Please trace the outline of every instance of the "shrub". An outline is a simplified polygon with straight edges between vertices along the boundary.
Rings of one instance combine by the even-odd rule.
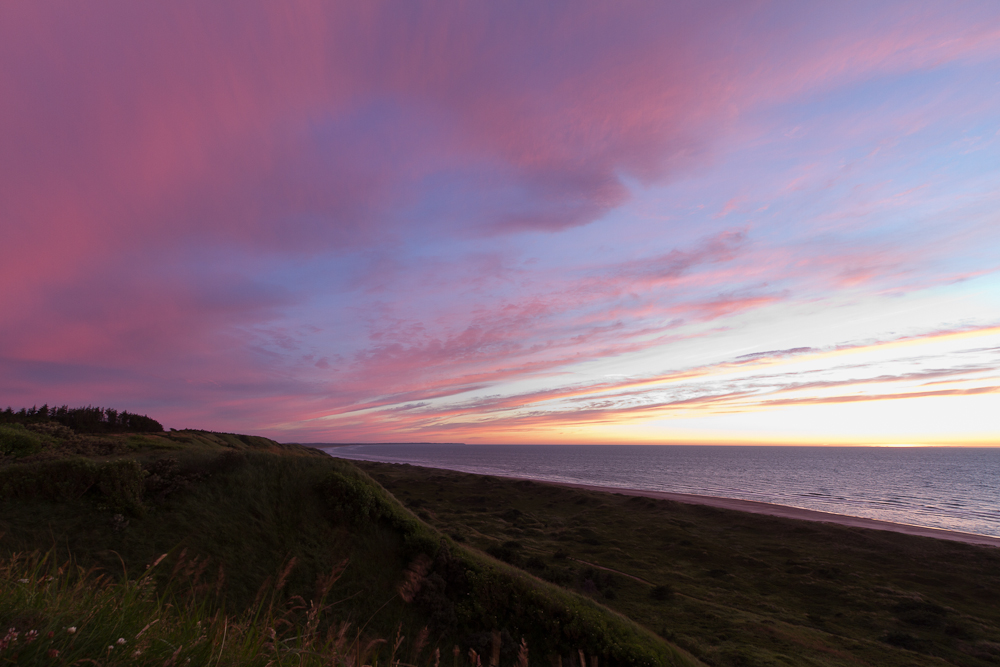
[[[896,605],[893,609],[900,621],[913,626],[938,627],[944,625],[946,613],[946,609],[934,603],[917,600],[907,600]]]
[[[139,463],[133,460],[122,460],[100,463],[81,458],[69,458],[52,461],[16,464],[0,468],[0,498],[21,499],[42,499],[54,501],[73,502],[89,493],[110,510],[137,515],[143,512],[144,473]]]
[[[0,469],[0,498],[24,500],[34,498],[56,501],[75,501],[82,497],[96,482],[96,464],[86,459],[78,458],[69,458],[51,462],[10,465]]]
[[[526,565],[527,568],[533,570],[544,570],[546,567],[546,563],[542,559],[537,556],[532,556],[527,560]]]
[[[377,521],[390,516],[392,512],[386,499],[373,484],[356,475],[350,475],[338,471],[329,473],[319,485],[319,490],[324,496],[329,507],[355,524]]]
[[[511,564],[517,566],[521,566],[523,559],[517,550],[508,546],[509,542],[502,545],[492,545],[486,549],[487,553],[497,559]]]
[[[43,442],[40,436],[29,431],[19,424],[12,424],[0,426],[0,455],[20,458],[37,452],[42,448]]]
[[[509,522],[515,522],[523,516],[523,512],[515,508],[510,508],[503,512],[500,516],[505,520]]]
[[[318,484],[316,489],[322,496],[334,522],[344,520],[357,526],[373,523],[380,523],[397,531],[403,539],[409,556],[421,553],[433,556],[437,552],[439,536],[411,515],[379,485],[366,475],[355,468],[346,468],[328,473]]]
[[[921,641],[909,633],[897,631],[892,631],[887,633],[880,638],[883,642],[897,647],[915,651],[919,651],[921,646]]]
[[[664,601],[670,599],[674,593],[671,587],[667,585],[656,585],[650,592],[650,596],[653,600],[660,601]]]
[[[144,510],[142,499],[144,491],[144,472],[138,462],[134,460],[119,460],[105,463],[97,468],[96,487],[110,510],[124,512],[135,515],[141,515]]]

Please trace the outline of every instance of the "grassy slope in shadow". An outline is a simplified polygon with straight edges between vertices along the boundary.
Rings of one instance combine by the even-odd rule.
[[[608,665],[698,664],[692,658],[638,625],[586,597],[572,593],[460,545],[423,523],[356,467],[313,450],[246,436],[183,431],[160,435],[80,437],[63,432],[46,435],[45,447],[30,456],[0,461],[0,548],[5,553],[52,549],[121,576],[123,564],[133,576],[166,551],[172,554],[165,564],[203,582],[205,591],[220,589],[219,603],[234,612],[251,604],[262,584],[293,563],[285,584],[286,595],[310,598],[320,577],[346,560],[348,564],[333,592],[335,615],[376,636],[391,636],[400,625],[412,632],[430,624],[431,642],[445,649],[456,643],[483,653],[489,649],[492,630],[502,631],[504,663],[512,662],[519,640],[525,637],[535,661],[560,655],[567,659],[582,651]]]

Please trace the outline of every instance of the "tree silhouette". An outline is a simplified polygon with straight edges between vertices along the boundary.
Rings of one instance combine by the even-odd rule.
[[[47,403],[40,408],[33,406],[29,408],[22,408],[16,412],[10,407],[0,413],[0,423],[12,423],[29,424],[55,422],[70,428],[79,433],[153,432],[160,432],[164,430],[159,422],[147,416],[106,408],[89,406],[71,409],[66,405],[50,408]]]

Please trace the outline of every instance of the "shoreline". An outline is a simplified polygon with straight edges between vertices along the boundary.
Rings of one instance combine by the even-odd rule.
[[[843,526],[887,531],[910,535],[959,542],[979,546],[1000,547],[1000,537],[886,521],[830,512],[800,508],[757,501],[684,493],[634,489],[578,483],[558,482],[527,477],[467,472],[450,468],[440,468],[410,464],[392,463],[396,465],[412,465],[430,470],[439,470],[474,475],[483,475],[515,480],[525,480],[549,485],[608,493],[668,500],[687,504],[702,505],[737,511],[808,521],[837,524]],[[346,458],[345,460],[369,461],[366,459],[356,459]]]
[[[543,484],[608,493],[668,500],[687,504],[702,505],[738,511],[800,520],[829,523],[845,526],[887,531],[959,542],[981,546],[1000,547],[1000,537],[897,523],[893,522],[756,501],[681,493],[641,490],[573,483],[532,480]]]

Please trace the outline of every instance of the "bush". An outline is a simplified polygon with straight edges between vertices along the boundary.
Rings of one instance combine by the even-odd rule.
[[[20,458],[38,452],[42,448],[43,442],[42,438],[38,435],[29,431],[19,424],[13,424],[0,426],[0,455]]]
[[[486,551],[489,555],[499,560],[518,566],[522,564],[523,560],[517,550],[510,547],[506,544],[502,545],[495,544],[488,547]]]
[[[544,570],[547,566],[543,560],[537,556],[533,556],[528,559],[526,563],[526,567],[531,570]]]
[[[510,508],[500,514],[501,518],[507,521],[512,523],[517,521],[523,516],[523,512],[515,508]]]
[[[78,458],[70,458],[43,463],[16,464],[0,468],[0,498],[21,500],[34,499],[69,502],[79,500],[96,482],[96,464],[86,459]]]
[[[324,495],[327,505],[336,512],[343,515],[352,523],[361,524],[368,522],[376,522],[381,519],[390,517],[393,513],[387,499],[373,483],[356,475],[345,474],[341,472],[331,472],[319,485],[320,492]]]
[[[144,510],[142,500],[144,489],[144,472],[138,462],[134,460],[119,460],[106,463],[97,468],[96,487],[110,510],[136,515],[141,515]]]
[[[885,643],[901,648],[914,651],[919,651],[922,643],[919,639],[908,633],[897,631],[892,631],[887,633],[880,638]]]
[[[650,592],[650,596],[653,600],[660,601],[664,601],[670,599],[674,593],[671,587],[667,585],[656,585]]]
[[[408,556],[423,553],[433,556],[437,552],[439,536],[411,515],[377,483],[357,469],[346,468],[328,473],[315,488],[322,496],[334,522],[345,519],[356,526],[379,523],[398,532],[404,541]]]
[[[145,474],[137,461],[125,460],[97,463],[81,458],[69,458],[60,460],[10,465],[0,469],[0,498],[24,500],[31,499],[42,499],[60,502],[74,502],[89,493],[108,509],[139,516],[144,510],[142,502]]]

